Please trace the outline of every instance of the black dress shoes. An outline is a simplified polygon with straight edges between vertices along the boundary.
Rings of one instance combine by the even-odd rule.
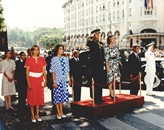
[[[115,99],[113,98],[115,97],[110,95],[110,98]],[[118,98],[116,95],[115,98]]]
[[[100,104],[104,102],[104,100],[100,100],[102,101],[95,101],[95,104]]]

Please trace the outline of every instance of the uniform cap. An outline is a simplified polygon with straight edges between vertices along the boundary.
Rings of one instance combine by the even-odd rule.
[[[146,45],[146,47],[147,47],[151,46],[155,44],[156,43],[152,42]]]
[[[139,48],[139,44],[135,43],[133,46],[133,47],[137,47],[138,46]]]
[[[92,31],[91,34],[91,35],[95,33],[100,33],[100,29],[96,29]]]

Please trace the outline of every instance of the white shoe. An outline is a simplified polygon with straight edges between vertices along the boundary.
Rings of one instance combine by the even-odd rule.
[[[66,118],[66,115],[61,115],[62,118]]]
[[[147,94],[145,95],[152,96],[156,96],[153,94]]]
[[[59,118],[59,120],[63,118],[60,116],[56,116],[58,120]]]
[[[36,120],[40,122],[41,121],[43,120],[41,118],[37,118],[35,115]]]
[[[36,121],[36,119],[32,120],[32,117],[31,120],[34,124]]]

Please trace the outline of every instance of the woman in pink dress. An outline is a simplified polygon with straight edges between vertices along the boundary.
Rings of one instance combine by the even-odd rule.
[[[31,105],[30,106],[31,112],[32,117],[31,118],[32,122],[36,122],[36,118],[39,121],[41,121],[41,119],[39,115],[39,107],[44,105],[44,87],[48,86],[47,85],[46,80],[46,70],[45,65],[46,67],[46,62],[44,58],[39,56],[40,52],[39,47],[36,45],[34,45],[31,49],[31,57],[27,58],[25,63],[26,71],[26,76],[28,85],[27,96],[27,104]],[[34,106],[36,106],[36,116],[34,116]]]

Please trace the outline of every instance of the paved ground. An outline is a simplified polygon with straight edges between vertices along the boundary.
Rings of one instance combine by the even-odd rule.
[[[64,105],[64,112],[66,113],[67,117],[66,119],[58,120],[56,118],[56,112],[52,110],[51,106],[52,107],[50,95],[50,91],[47,89],[45,89],[45,106],[41,108],[41,117],[43,120],[42,122],[32,123],[30,119],[30,115],[29,108],[25,109],[23,113],[19,113],[19,110],[11,111],[5,111],[2,106],[1,108],[0,117],[0,130],[2,130],[6,128],[8,130],[164,130],[164,92],[155,92],[155,96],[151,97],[152,96],[147,96],[145,95],[145,91],[142,91],[142,94],[145,98],[145,102],[144,106],[140,108],[136,108],[134,111],[112,117],[107,116],[103,118],[99,119],[95,121],[87,119],[83,117],[74,117],[71,112],[69,103],[65,104]],[[87,99],[89,99],[89,89],[87,88],[82,88],[82,100]],[[103,91],[103,96],[104,96],[108,95],[109,91],[105,88]],[[122,93],[129,93],[129,90],[122,90]],[[12,105],[17,104],[17,101],[14,101]],[[0,97],[2,100],[3,102],[3,97]],[[70,97],[70,103],[72,99]],[[17,108],[17,105],[15,105],[15,108]],[[4,123],[5,127],[2,127]],[[69,91],[70,91],[71,94],[71,88]],[[118,90],[115,92],[118,93]]]

